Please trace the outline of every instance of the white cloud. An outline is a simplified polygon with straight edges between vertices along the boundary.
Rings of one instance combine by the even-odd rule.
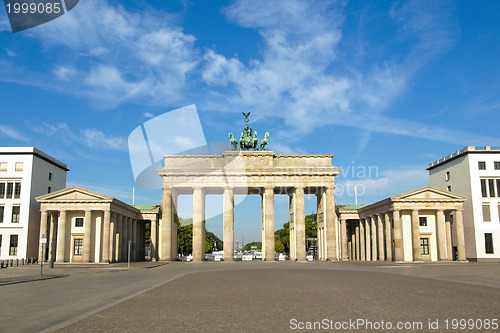
[[[68,81],[73,80],[78,73],[78,71],[74,68],[69,67],[65,66],[58,66],[54,69],[54,73],[58,79],[65,81]]]
[[[0,135],[2,136],[6,136],[12,139],[16,140],[23,141],[23,142],[28,141],[26,137],[16,130],[10,126],[2,125],[0,123]]]
[[[120,137],[109,136],[99,130],[95,129],[85,129],[80,131],[83,142],[86,146],[97,149],[109,150],[124,151],[128,151],[127,144],[126,140]]]
[[[144,112],[144,117],[149,118],[155,117],[154,116],[154,114],[148,112]]]

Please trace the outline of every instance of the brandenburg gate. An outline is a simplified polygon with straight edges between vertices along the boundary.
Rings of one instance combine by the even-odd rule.
[[[164,167],[157,171],[163,180],[163,192],[161,204],[162,215],[158,227],[153,224],[151,229],[152,249],[152,257],[156,257],[160,260],[171,260],[177,257],[177,232],[176,213],[177,199],[179,194],[193,194],[193,261],[204,261],[205,247],[205,194],[223,194],[223,227],[224,261],[233,261],[234,235],[234,194],[257,194],[261,196],[262,218],[262,244],[263,260],[274,261],[275,243],[274,194],[285,194],[289,195],[290,231],[290,260],[306,261],[305,213],[304,194],[315,194],[317,198],[318,251],[320,260],[338,260],[338,237],[340,233],[337,225],[334,190],[335,186],[335,177],[341,170],[332,166],[332,155],[281,155],[265,150],[246,151],[242,150],[229,150],[219,155],[164,155]]]

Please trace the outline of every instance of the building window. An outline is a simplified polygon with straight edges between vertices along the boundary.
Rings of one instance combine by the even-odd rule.
[[[52,174],[50,171],[48,174],[48,180],[51,181],[52,179]]]
[[[486,170],[486,163],[484,161],[480,161],[479,163],[478,161],[478,169],[481,170]]]
[[[49,185],[47,193],[51,193],[51,188]]]
[[[500,179],[496,179],[497,194],[500,196]]]
[[[485,240],[485,250],[486,254],[494,254],[493,244],[492,233],[486,233],[484,234]]]
[[[491,220],[490,205],[487,203],[483,203],[482,205],[483,221],[486,222],[491,222]]]
[[[496,161],[495,163],[494,161],[494,169],[496,170],[500,170],[500,162]]]
[[[6,198],[8,199],[12,198],[13,192],[14,183],[12,182],[8,182],[7,185],[7,191]]]
[[[421,254],[424,255],[429,255],[429,239],[427,238],[421,238],[420,240],[420,244]]]
[[[20,219],[20,206],[13,206],[12,211],[12,223],[19,223]]]
[[[21,196],[21,183],[15,183],[14,193],[14,197],[15,199],[19,199]]]
[[[481,186],[481,191],[482,197],[487,197],[487,188],[486,179],[482,179],[480,180]]]
[[[419,222],[420,226],[427,226],[427,217],[419,217]]]
[[[16,162],[15,165],[15,171],[23,171],[23,162]]]
[[[450,179],[450,171],[446,171],[445,174],[445,181],[449,181]]]
[[[447,187],[447,191],[450,192],[452,191],[452,188],[449,184]]]
[[[0,223],[3,223],[4,221],[4,214],[5,208],[4,206],[0,206]]]
[[[1,182],[0,185],[0,199],[4,199],[5,198],[6,188],[6,184],[3,182]]]
[[[0,256],[1,258],[2,250],[2,235],[0,235]]]
[[[495,193],[495,186],[494,181],[496,180],[492,179],[488,179],[489,192],[490,196],[490,197],[494,197],[496,196]]]
[[[83,227],[84,225],[84,218],[75,218],[75,227]]]
[[[81,256],[83,252],[82,253],[83,247],[83,239],[74,239],[74,255]]]
[[[7,166],[8,166],[7,162],[0,162],[0,171],[7,171]]]
[[[17,255],[18,243],[18,235],[11,235],[10,238],[10,242],[9,255],[11,256],[15,256]]]

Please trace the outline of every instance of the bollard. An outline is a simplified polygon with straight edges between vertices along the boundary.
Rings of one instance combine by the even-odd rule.
[[[16,259],[16,267],[20,266],[19,265],[19,259]]]
[[[4,263],[2,260],[0,263],[0,269],[3,269],[4,267]]]
[[[33,264],[33,257],[31,257],[31,264]]]
[[[13,267],[13,259],[10,259],[10,267]]]
[[[25,263],[25,259],[23,257],[21,261],[22,265],[23,267]]]

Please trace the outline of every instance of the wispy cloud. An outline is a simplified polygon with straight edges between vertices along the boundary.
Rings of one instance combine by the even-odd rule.
[[[0,123],[0,136],[5,136],[10,138],[16,140],[24,142],[28,141],[28,140],[25,136],[15,129],[10,126],[2,125]]]
[[[112,136],[107,135],[101,131],[96,129],[85,129],[80,131],[82,140],[84,144],[88,147],[98,149],[107,150],[124,151],[128,151],[127,144],[126,140],[124,138]]]

